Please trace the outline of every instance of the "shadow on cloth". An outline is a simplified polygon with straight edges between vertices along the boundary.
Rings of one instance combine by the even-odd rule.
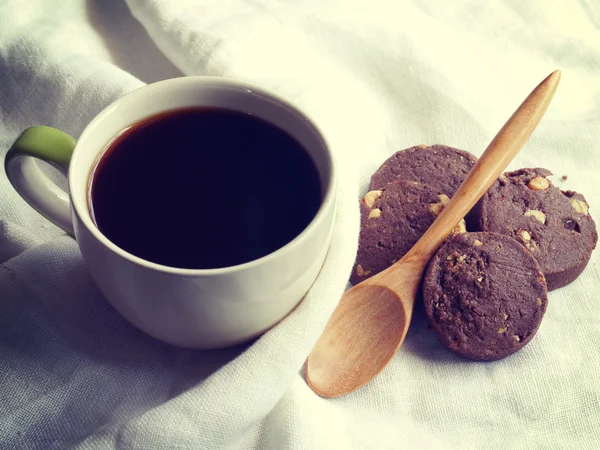
[[[0,352],[3,356],[7,376],[0,380],[0,391],[4,391],[3,381],[14,379],[28,380],[23,387],[31,390],[34,397],[15,405],[4,404],[11,414],[25,413],[32,403],[52,392],[68,396],[73,389],[82,389],[92,397],[98,408],[106,409],[105,418],[106,422],[125,418],[167,401],[207,379],[213,373],[240,355],[249,347],[249,343],[221,350],[202,351],[178,348],[161,342],[138,330],[123,318],[102,296],[84,265],[75,241],[65,236],[26,251],[0,266]],[[28,399],[22,391],[19,398]]]
[[[416,355],[426,360],[440,364],[456,364],[461,362],[461,359],[445,349],[437,339],[433,331],[429,328],[429,324],[421,298],[417,298],[411,324],[404,342],[402,346],[402,350]]]
[[[102,38],[116,65],[146,83],[150,83],[169,78],[183,76],[182,72],[159,50],[141,25],[131,14],[124,0],[87,0],[87,8],[88,20]]]

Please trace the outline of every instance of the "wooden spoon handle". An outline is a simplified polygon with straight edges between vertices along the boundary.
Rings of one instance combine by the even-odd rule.
[[[505,169],[527,141],[545,113],[557,88],[560,77],[560,71],[556,70],[541,82],[522,103],[494,138],[440,215],[402,260],[407,261],[428,261],[440,245],[456,225],[476,203]]]

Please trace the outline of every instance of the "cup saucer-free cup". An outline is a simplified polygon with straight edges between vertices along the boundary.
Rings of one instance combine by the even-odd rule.
[[[34,208],[54,223],[75,236],[84,260],[98,286],[108,300],[124,317],[141,330],[165,342],[189,348],[219,348],[243,342],[264,332],[286,316],[301,300],[315,280],[324,260],[330,242],[335,210],[335,172],[332,156],[320,132],[303,113],[283,99],[262,89],[234,81],[210,77],[182,77],[150,84],[126,95],[108,106],[91,121],[77,141],[58,130],[46,127],[31,127],[19,136],[7,154],[5,162],[6,173],[17,192]],[[121,249],[106,238],[94,224],[88,206],[89,177],[95,163],[105,147],[125,128],[151,115],[178,108],[190,106],[220,107],[253,114],[283,129],[303,145],[317,166],[323,193],[321,206],[312,222],[300,235],[280,249],[259,259],[232,267],[197,270],[168,267],[144,260]],[[37,158],[57,166],[68,178],[69,194],[56,187],[40,170],[32,158]]]

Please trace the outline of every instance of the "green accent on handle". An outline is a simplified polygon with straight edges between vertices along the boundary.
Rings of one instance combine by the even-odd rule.
[[[30,158],[37,158],[58,167],[66,176],[76,141],[68,135],[56,129],[43,126],[36,126],[27,129],[18,137],[7,153],[4,164],[7,177],[15,189],[27,203],[49,220],[69,233],[73,235],[74,233],[69,202],[67,194],[47,178],[33,162]]]
[[[57,129],[44,126],[35,126],[27,129],[19,136],[8,152],[16,154],[16,153],[39,158],[48,162],[55,164],[65,171],[67,170],[76,142],[76,140],[67,134]]]

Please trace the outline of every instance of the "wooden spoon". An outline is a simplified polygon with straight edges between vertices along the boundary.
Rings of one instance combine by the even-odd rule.
[[[538,85],[519,107],[494,138],[441,214],[410,251],[399,261],[387,269],[353,287],[345,293],[308,358],[306,366],[306,379],[313,391],[322,397],[336,397],[352,392],[370,381],[385,367],[396,353],[404,340],[411,320],[414,304],[421,278],[427,262],[455,226],[475,204],[502,172],[526,142],[544,114],[555,92],[560,79],[560,71],[556,70]]]

